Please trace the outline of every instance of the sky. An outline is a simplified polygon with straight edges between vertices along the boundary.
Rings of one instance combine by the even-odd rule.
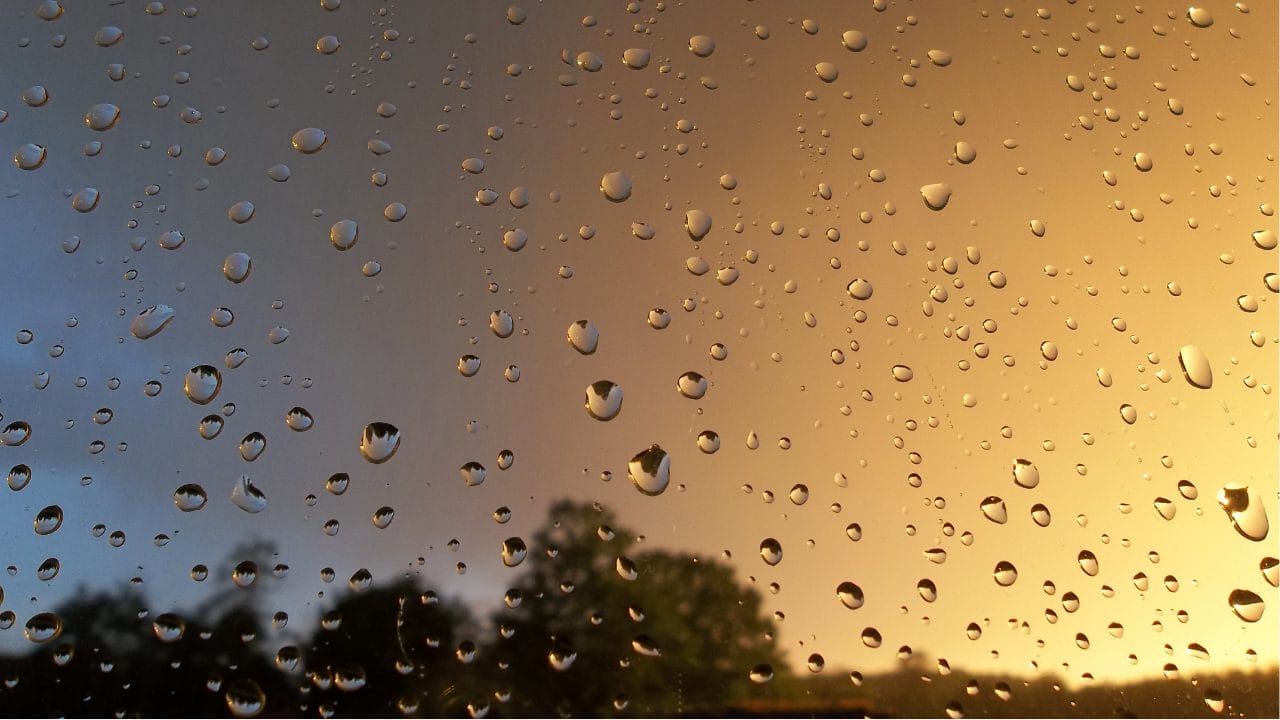
[[[725,560],[762,593],[793,663],[820,652],[832,668],[889,669],[900,646],[982,672],[1125,678],[1158,674],[1167,662],[1209,670],[1277,662],[1276,589],[1259,568],[1277,553],[1275,532],[1245,536],[1261,515],[1276,523],[1276,7],[1206,4],[1207,15],[1176,5],[836,2],[423,4],[416,3],[169,4],[157,15],[140,2],[67,7],[50,21],[36,2],[5,8],[0,30],[0,140],[15,159],[0,170],[7,293],[0,338],[0,423],[29,422],[31,438],[0,456],[31,468],[31,482],[0,502],[0,533],[7,557],[2,608],[19,616],[0,649],[22,651],[21,622],[91,587],[118,588],[136,578],[155,608],[190,608],[231,586],[228,567],[256,541],[274,547],[289,576],[259,580],[302,628],[358,568],[387,583],[408,572],[487,615],[520,572],[501,563],[501,540],[535,533],[559,497],[604,503],[649,546]],[[670,456],[670,485],[652,497],[628,480],[628,460],[656,443]],[[400,430],[396,454],[376,464],[360,453],[364,427],[377,421]],[[605,422],[586,413],[583,393],[600,379],[622,387],[621,412]],[[219,393],[203,406],[182,391],[188,368],[218,367]],[[163,304],[174,318],[147,340],[130,332],[137,313]],[[267,495],[266,509],[249,514],[230,500],[242,474]],[[1252,623],[1234,614],[1227,598],[1237,589],[1257,594],[1266,610]],[[1249,488],[1239,531],[1217,501],[1225,486]],[[599,330],[596,352],[577,352],[565,334],[580,319]],[[210,498],[196,513],[175,508],[174,489],[198,482]],[[32,518],[52,504],[65,516],[56,533],[36,535]],[[340,219],[358,224],[357,243],[342,251],[329,238]],[[232,283],[223,268],[236,251],[253,258],[248,278]],[[120,110],[112,127],[97,130],[85,115],[103,102]],[[864,590],[864,606],[847,610],[834,589],[847,580]],[[323,148],[303,153],[291,140],[308,127],[324,131]],[[705,396],[684,397],[677,380],[690,371],[707,379]],[[266,436],[266,451],[249,463],[238,448],[251,431]],[[1180,357],[1206,360],[1211,382],[1192,383]],[[315,425],[297,433],[284,423],[290,408],[305,407]],[[992,495],[1005,502],[1007,523],[989,521],[979,506]],[[221,435],[205,441],[197,429],[206,415],[223,415]],[[487,469],[484,483],[467,485],[458,469],[475,461]],[[326,493],[325,479],[342,471],[352,479],[343,496]],[[58,577],[41,582],[35,568],[52,556],[62,563]],[[1014,482],[1020,460],[1039,471],[1032,489]],[[701,239],[685,225],[689,212],[712,219]],[[766,565],[759,545],[780,542],[783,561]],[[992,576],[1001,561],[1018,569],[1007,588]],[[507,338],[489,327],[499,310],[513,319]],[[709,429],[722,441],[711,455],[696,442]],[[386,529],[370,521],[382,506],[396,511]],[[877,650],[858,639],[867,627],[884,636]],[[214,570],[202,585],[189,578],[197,562]],[[1081,551],[1097,556],[1096,576],[1081,570]],[[470,378],[457,369],[467,354],[481,361]],[[934,603],[916,591],[924,578],[938,587]],[[657,307],[671,316],[662,330],[647,321]],[[1052,515],[1046,528],[1031,518],[1037,503]],[[160,240],[174,229],[186,239],[174,250]],[[211,320],[220,307],[235,315],[225,328]],[[623,173],[628,194],[604,178]]]

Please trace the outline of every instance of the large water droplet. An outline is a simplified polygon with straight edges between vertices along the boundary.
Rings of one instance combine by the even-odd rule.
[[[705,377],[698,373],[690,371],[681,375],[677,382],[677,390],[685,397],[691,399],[701,399],[706,393],[708,389],[708,382]]]
[[[599,329],[589,320],[577,320],[569,326],[567,332],[567,340],[572,347],[580,353],[586,355],[592,354],[597,350],[599,339]]]
[[[1006,523],[1008,519],[1008,515],[1005,503],[1002,499],[996,496],[989,496],[980,503],[980,508],[985,517],[993,522],[1000,524]]]
[[[237,284],[241,283],[248,277],[252,270],[252,262],[251,258],[247,253],[241,252],[235,252],[228,255],[224,261],[223,269],[223,273],[227,280]]]
[[[357,243],[359,235],[359,229],[358,224],[353,220],[347,219],[343,219],[334,223],[330,228],[329,237],[331,244],[340,251],[346,251],[352,247]]]
[[[712,228],[713,222],[711,215],[704,210],[696,209],[692,209],[686,212],[685,223],[685,227],[690,237],[695,241],[700,241],[709,233]]]
[[[474,461],[470,461],[460,466],[459,471],[461,476],[467,486],[476,486],[482,484],[487,476],[487,470],[481,463]]]
[[[759,551],[762,559],[767,565],[774,566],[780,563],[783,557],[783,551],[780,542],[773,538],[766,538],[760,542]]]
[[[709,36],[705,35],[695,35],[689,38],[688,45],[689,49],[694,55],[704,58],[709,56],[714,52],[716,45],[715,40]]]
[[[57,531],[61,526],[64,516],[61,507],[57,505],[50,505],[45,507],[37,513],[33,521],[33,529],[36,534],[42,536],[51,534]]]
[[[623,400],[623,392],[620,386],[611,381],[605,380],[593,382],[586,390],[586,399],[585,406],[589,414],[597,420],[608,421],[617,416],[620,411]]]
[[[1005,587],[1010,586],[1016,582],[1018,575],[1016,568],[1010,561],[999,561],[995,567],[993,572],[993,576],[997,584]]]
[[[836,594],[841,603],[848,609],[855,610],[863,606],[865,600],[863,591],[859,586],[850,581],[845,581],[840,583],[836,589]]]
[[[62,619],[54,612],[43,612],[32,616],[27,622],[24,629],[24,635],[32,643],[43,643],[55,639],[61,634],[63,626]]]
[[[1189,22],[1193,25],[1200,28],[1206,28],[1214,24],[1214,19],[1210,10],[1203,7],[1190,6],[1187,11],[1187,17]]]
[[[1031,461],[1019,458],[1015,460],[1013,468],[1013,479],[1018,486],[1029,489],[1035,488],[1040,483],[1040,475],[1037,467]]]
[[[112,128],[116,123],[120,115],[120,108],[110,103],[100,103],[91,107],[84,116],[84,125],[90,129],[97,131],[105,131]]]
[[[1236,589],[1231,592],[1228,598],[1228,602],[1235,615],[1245,622],[1253,623],[1261,619],[1265,609],[1264,599],[1252,591],[1241,589]]]
[[[131,332],[136,338],[145,340],[154,336],[166,327],[174,317],[175,312],[171,306],[159,304],[142,311],[133,321],[130,328]]]
[[[191,402],[202,405],[207,404],[215,398],[220,390],[222,379],[220,373],[215,366],[207,365],[200,365],[192,368],[187,372],[184,378],[184,393]]]
[[[925,185],[920,188],[920,193],[927,207],[935,211],[939,211],[945,208],[949,202],[953,192],[951,186],[946,183],[934,183]]]
[[[239,451],[242,457],[245,461],[252,462],[258,458],[265,449],[266,445],[266,438],[262,433],[255,431],[246,435],[240,442],[239,447]]]
[[[899,382],[907,382],[914,378],[913,370],[909,366],[899,364],[892,367],[891,372],[892,377]]]
[[[848,294],[853,298],[859,300],[868,300],[873,296],[874,289],[871,283],[867,280],[861,278],[857,278],[850,282],[847,287]]]
[[[304,154],[310,154],[315,153],[324,148],[327,142],[327,135],[323,130],[314,127],[310,127],[299,130],[292,135],[291,140],[291,146],[297,151]]]
[[[638,453],[629,461],[628,468],[629,477],[637,489],[643,494],[653,496],[662,494],[666,489],[669,483],[671,461],[668,453],[655,443],[649,448]]]
[[[1099,564],[1095,554],[1088,550],[1083,550],[1078,553],[1078,563],[1082,571],[1087,575],[1092,577],[1097,575],[1099,571]]]
[[[153,620],[152,629],[155,637],[164,643],[171,643],[176,642],[184,636],[186,629],[185,621],[175,613],[162,613]]]
[[[1197,388],[1207,389],[1212,386],[1213,376],[1208,358],[1197,345],[1185,345],[1179,349],[1179,360],[1184,376],[1188,383]]]
[[[527,546],[523,539],[519,537],[510,537],[502,542],[501,556],[503,563],[506,567],[515,567],[521,564],[524,560],[527,554]]]
[[[395,426],[385,422],[372,422],[365,427],[362,434],[360,445],[360,452],[369,463],[380,464],[386,462],[395,454],[400,445],[400,431]]]
[[[0,432],[0,445],[8,447],[15,447],[23,445],[30,438],[32,431],[30,424],[25,421],[18,420],[8,423]]]
[[[602,176],[600,183],[600,189],[603,195],[612,202],[622,202],[628,199],[632,193],[632,180],[628,175],[620,171],[613,171]]]
[[[179,487],[174,491],[173,501],[176,507],[183,512],[193,512],[202,509],[207,503],[207,493],[200,484],[189,483]]]
[[[265,495],[252,481],[247,475],[241,475],[233,486],[230,498],[234,505],[247,513],[254,514],[261,512],[266,508],[267,500]]]
[[[1244,537],[1252,541],[1263,541],[1269,532],[1269,523],[1263,502],[1259,494],[1248,487],[1231,483],[1221,489],[1218,494],[1217,500],[1232,522],[1236,530]]]
[[[45,147],[41,145],[33,143],[26,143],[19,146],[15,151],[13,155],[13,161],[16,167],[23,170],[35,170],[42,166],[45,161],[47,154]]]

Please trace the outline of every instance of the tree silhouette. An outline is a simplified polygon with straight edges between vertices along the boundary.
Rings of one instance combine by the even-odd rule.
[[[613,514],[597,506],[561,500],[550,510],[548,526],[535,536],[522,579],[507,595],[507,607],[494,615],[500,638],[494,650],[499,667],[496,711],[518,715],[558,713],[564,715],[667,715],[685,712],[715,712],[746,689],[748,669],[764,662],[784,671],[770,622],[761,615],[761,598],[755,590],[738,585],[729,566],[687,555],[660,551],[635,552],[632,532],[617,527]]]
[[[471,689],[477,682],[463,662],[476,656],[475,642],[460,638],[460,633],[475,626],[464,606],[440,600],[434,592],[421,592],[410,578],[396,584],[350,595],[325,615],[319,630],[313,635],[305,650],[305,677],[310,690],[304,704],[325,714],[335,713],[347,716],[407,715],[414,716],[466,715],[466,703],[479,692]]]

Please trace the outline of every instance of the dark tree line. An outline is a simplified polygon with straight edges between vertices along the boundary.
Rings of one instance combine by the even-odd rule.
[[[749,685],[745,668],[763,663],[785,670],[757,591],[738,584],[729,566],[679,553],[634,550],[634,536],[601,507],[564,501],[552,507],[547,525],[522,549],[521,575],[493,616],[478,620],[462,605],[418,586],[412,578],[343,596],[308,636],[288,645],[264,630],[261,612],[252,605],[253,589],[217,596],[187,616],[148,613],[144,596],[134,590],[85,596],[57,610],[61,632],[20,656],[0,656],[0,712],[6,715],[62,716],[389,716],[662,715],[717,712]]]

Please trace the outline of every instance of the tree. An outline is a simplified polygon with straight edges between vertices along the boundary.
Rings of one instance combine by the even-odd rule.
[[[730,566],[681,553],[635,550],[632,532],[617,527],[613,514],[597,506],[561,500],[550,509],[549,525],[534,537],[524,577],[507,595],[507,607],[493,616],[500,635],[494,650],[498,663],[498,702],[493,710],[512,714],[613,715],[662,715],[715,712],[749,687],[748,670],[759,664],[769,664],[779,672],[785,671],[770,621],[761,614],[761,597],[755,590],[737,584]]]

